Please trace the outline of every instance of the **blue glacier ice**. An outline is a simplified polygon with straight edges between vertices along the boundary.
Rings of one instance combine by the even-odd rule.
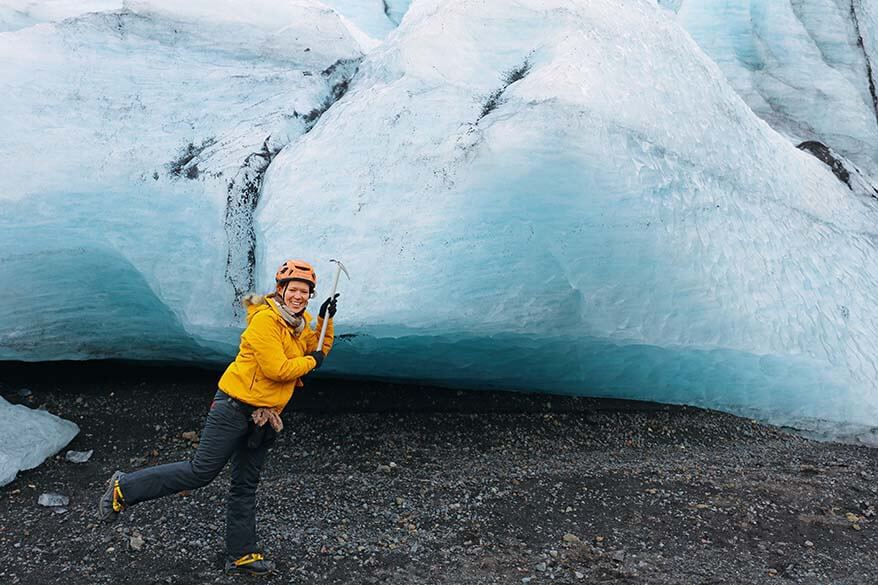
[[[215,359],[236,347],[236,297],[252,288],[252,213],[264,169],[278,150],[312,126],[344,86],[362,55],[359,32],[320,2],[246,2],[222,1],[177,3],[165,1],[125,2],[125,9],[85,13],[0,34],[0,54],[16,56],[0,64],[0,92],[3,96],[0,143],[0,291],[17,301],[0,310],[0,359],[54,359],[103,357]]]
[[[870,300],[874,288],[876,200],[853,192],[822,163],[801,151],[758,118],[670,14],[647,2],[632,2],[621,12],[613,2],[495,5],[459,1],[414,3],[398,31],[366,57],[350,90],[305,137],[279,154],[267,172],[257,222],[260,280],[267,287],[272,261],[290,248],[307,257],[340,256],[362,279],[346,293],[344,324],[353,333],[331,364],[345,374],[428,380],[443,383],[645,398],[709,406],[786,422],[820,418],[870,426],[878,413],[873,346],[878,316]],[[310,218],[290,230],[291,219]]]
[[[0,33],[0,51],[19,57],[0,64],[0,92],[8,98],[0,115],[0,289],[17,302],[0,309],[0,359],[124,358],[222,361],[234,353],[241,322],[235,299],[248,289],[268,290],[278,261],[291,256],[315,259],[322,293],[327,294],[335,257],[344,261],[354,279],[343,282],[338,344],[323,370],[348,376],[643,399],[698,405],[810,428],[874,426],[878,409],[876,280],[878,208],[868,146],[874,138],[837,109],[866,112],[854,61],[839,70],[828,99],[835,132],[795,133],[815,113],[796,92],[746,93],[765,80],[707,47],[695,24],[716,23],[717,39],[744,26],[689,12],[688,2],[528,0],[511,3],[445,0],[388,3],[385,12],[346,2],[259,2],[259,10],[245,9],[242,1],[178,3],[144,0],[64,19],[41,15],[43,24]],[[810,67],[811,50],[791,41],[783,67]],[[759,111],[760,99],[785,104],[780,122]]]
[[[123,9],[123,0],[4,0],[0,6],[0,32],[20,30],[41,23],[58,22],[88,13]]]
[[[795,141],[818,140],[840,152],[873,176],[878,175],[878,96],[876,86],[878,71],[878,5],[872,0],[799,0],[795,1],[761,0],[676,0],[665,5],[677,12],[678,21],[720,67],[732,85],[756,113],[779,131]]]

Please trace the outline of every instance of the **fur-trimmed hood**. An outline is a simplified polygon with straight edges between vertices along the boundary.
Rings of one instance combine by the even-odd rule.
[[[247,312],[247,321],[248,325],[256,314],[265,310],[271,310],[277,319],[291,327],[293,326],[283,316],[273,293],[266,295],[251,292],[244,295],[241,302]],[[312,322],[312,316],[306,311],[301,315],[305,327]],[[296,333],[301,333],[301,326]]]

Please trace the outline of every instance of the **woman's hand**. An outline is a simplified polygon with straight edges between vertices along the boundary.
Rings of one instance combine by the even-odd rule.
[[[340,293],[337,293],[331,297],[327,298],[321,305],[318,313],[320,318],[325,318],[328,313],[330,319],[333,318],[336,313],[337,309],[337,299]]]
[[[324,359],[325,355],[323,352],[318,350],[307,355],[311,356],[310,357],[314,358],[317,363],[314,369],[318,369],[321,365]]]

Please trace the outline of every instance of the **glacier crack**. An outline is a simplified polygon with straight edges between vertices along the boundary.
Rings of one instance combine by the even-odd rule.
[[[224,227],[228,242],[228,251],[225,274],[234,291],[234,306],[236,313],[240,312],[240,298],[255,287],[256,245],[256,234],[253,222],[253,215],[257,206],[264,174],[276,154],[280,151],[281,147],[270,145],[270,134],[263,143],[262,149],[247,156],[236,176],[228,182]]]
[[[196,159],[204,150],[216,143],[215,138],[207,138],[202,141],[200,147],[191,142],[181,150],[177,158],[168,163],[166,166],[170,175],[177,178],[184,177],[188,179],[197,179],[200,173]]]
[[[852,186],[850,180],[850,174],[841,161],[833,155],[830,149],[825,145],[819,141],[809,140],[796,145],[798,149],[808,152],[830,167],[834,175],[850,189],[852,190]]]
[[[850,9],[851,16],[857,37],[857,46],[862,50],[865,63],[869,89],[872,100],[873,112],[875,113],[876,123],[878,125],[878,92],[876,92],[876,88],[873,69],[864,42],[855,5],[855,0],[851,0]]]
[[[501,76],[502,85],[490,94],[483,105],[479,116],[476,121],[476,123],[489,114],[505,102],[504,94],[509,86],[527,76],[533,66],[527,56],[522,64],[503,73]]]
[[[233,307],[236,319],[241,316],[240,298],[255,288],[256,250],[256,231],[254,225],[254,217],[259,201],[264,175],[275,156],[289,143],[289,138],[284,142],[273,141],[270,134],[265,140],[260,151],[248,154],[235,177],[228,182],[224,226],[228,243],[228,251],[225,274],[234,291]],[[302,116],[294,111],[293,116],[301,119],[304,123],[303,135],[308,133],[329,108],[345,95],[358,68],[361,58],[351,59],[339,59],[320,73],[327,82],[328,91],[327,96],[319,107]]]
[[[321,75],[325,78],[330,87],[329,94],[320,106],[313,109],[302,117],[306,125],[305,133],[309,132],[328,109],[345,95],[362,59],[340,59],[322,71]]]

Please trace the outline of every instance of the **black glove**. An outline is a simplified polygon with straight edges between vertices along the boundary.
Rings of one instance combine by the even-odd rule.
[[[321,351],[316,351],[309,354],[308,355],[312,357],[316,360],[317,364],[315,368],[316,369],[318,369],[321,365],[325,357],[324,353]]]
[[[337,299],[340,293],[336,293],[336,294],[329,298],[324,301],[320,307],[319,312],[319,317],[325,318],[328,311],[330,320],[336,314],[337,308]]]

